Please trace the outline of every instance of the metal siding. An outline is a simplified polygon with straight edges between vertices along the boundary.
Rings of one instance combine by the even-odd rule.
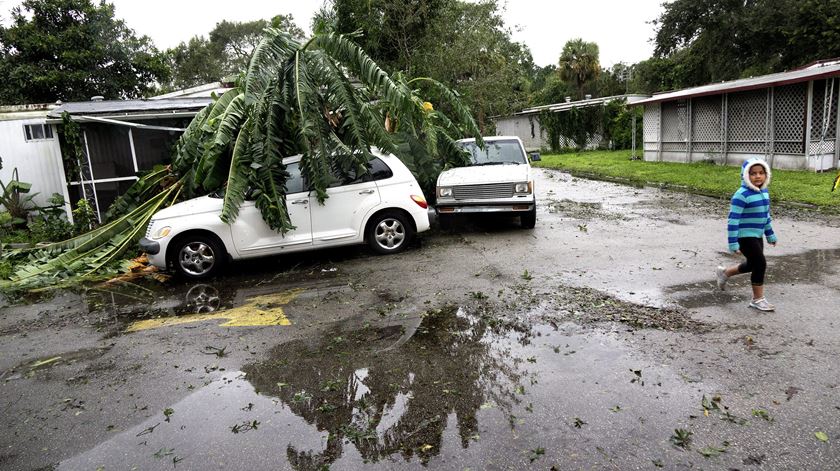
[[[45,206],[49,197],[55,192],[66,196],[66,190],[63,183],[63,167],[61,155],[55,129],[53,129],[54,138],[46,140],[26,142],[23,128],[24,124],[44,124],[45,118],[5,121],[0,122],[0,156],[3,160],[3,167],[0,171],[0,178],[4,183],[10,180],[14,169],[17,167],[20,181],[32,183],[32,193],[39,193],[33,200],[36,204]]]

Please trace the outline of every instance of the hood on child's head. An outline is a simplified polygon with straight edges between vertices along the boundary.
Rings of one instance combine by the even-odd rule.
[[[771,170],[769,164],[761,158],[751,158],[743,162],[741,176],[743,185],[755,191],[759,191],[768,188],[771,180]],[[749,169],[756,165],[760,165],[764,168],[766,175],[765,181],[760,188],[755,186],[749,179]]]

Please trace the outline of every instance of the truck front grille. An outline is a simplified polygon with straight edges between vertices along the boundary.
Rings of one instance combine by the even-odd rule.
[[[485,199],[493,199],[512,198],[514,193],[514,183],[501,183],[474,185],[453,186],[453,195],[456,200]]]

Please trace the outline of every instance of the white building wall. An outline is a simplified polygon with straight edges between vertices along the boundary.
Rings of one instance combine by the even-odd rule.
[[[509,117],[499,118],[496,122],[496,131],[497,135],[510,136],[515,136],[520,137],[527,151],[538,151],[541,149],[548,148],[550,145],[543,133],[540,126],[538,116],[534,115],[519,115]]]
[[[45,124],[45,117],[28,117],[23,119],[0,120],[0,155],[3,167],[0,171],[0,181],[7,183],[12,177],[13,170],[17,168],[19,181],[31,183],[32,187],[30,193],[38,193],[33,200],[37,205],[46,206],[48,198],[54,193],[59,193],[64,197],[65,201],[69,201],[69,196],[67,191],[60,149],[56,130],[53,126],[53,139],[32,141],[26,142],[24,128],[24,124]]]

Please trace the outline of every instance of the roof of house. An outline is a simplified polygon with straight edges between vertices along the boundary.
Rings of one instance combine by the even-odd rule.
[[[151,100],[157,100],[177,98],[190,98],[201,97],[208,98],[215,94],[220,96],[233,87],[233,83],[230,81],[222,81],[218,82],[214,82],[193,87],[164,94],[148,98]]]
[[[831,77],[840,77],[840,60],[818,62],[795,70],[711,84],[656,94],[649,98],[631,104],[635,105],[642,105],[674,100],[736,92],[804,82]]]
[[[546,110],[553,112],[560,112],[575,108],[579,108],[600,105],[616,100],[624,99],[629,103],[633,103],[648,98],[648,95],[643,95],[630,94],[626,95],[618,95],[614,96],[593,98],[581,100],[564,102],[534,107],[525,109],[510,116],[502,116],[498,118],[512,117],[536,114]]]
[[[107,100],[65,103],[49,112],[48,118],[55,119],[60,119],[63,113],[67,112],[72,116],[145,117],[160,117],[195,114],[212,101],[211,97],[195,97],[193,98],[175,98],[152,100]]]
[[[28,120],[41,118],[45,118],[50,110],[58,106],[54,104],[29,104],[27,105],[6,105],[0,106],[0,121],[7,121]]]

